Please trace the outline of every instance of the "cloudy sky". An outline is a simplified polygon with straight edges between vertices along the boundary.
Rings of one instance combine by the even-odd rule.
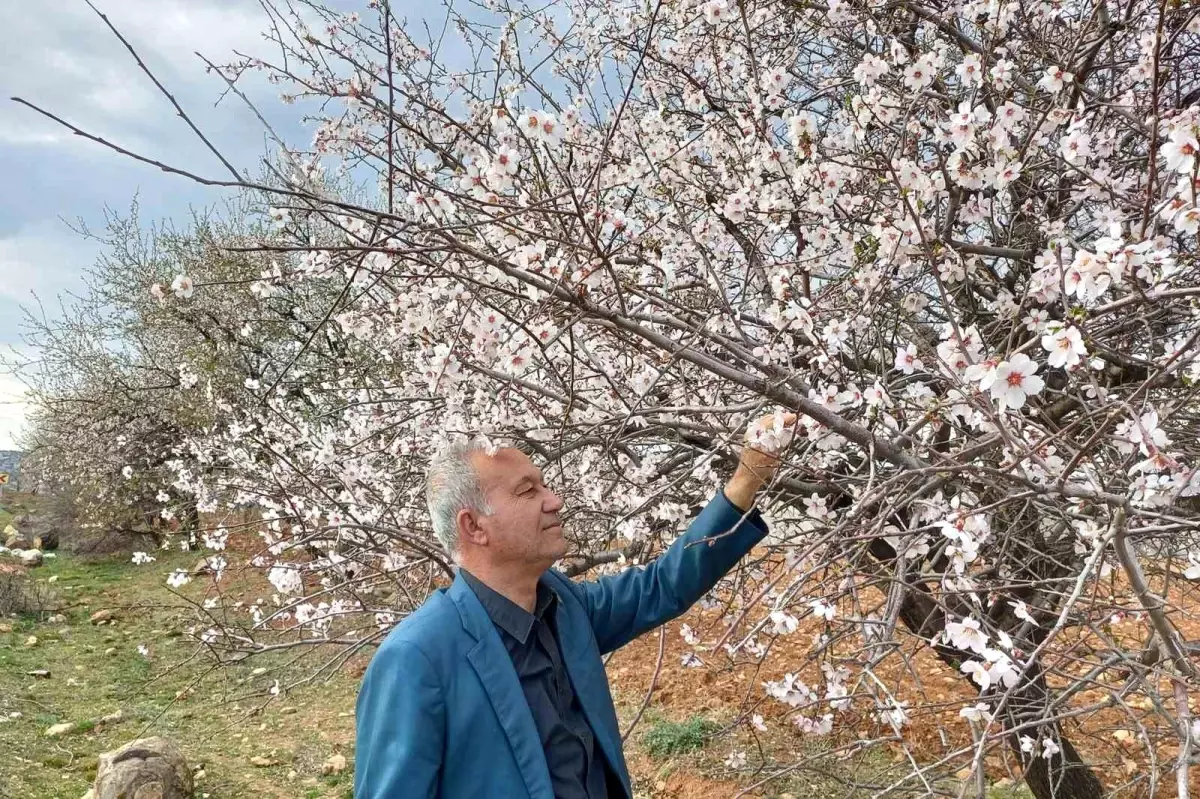
[[[83,270],[95,259],[99,245],[78,235],[69,227],[80,219],[99,230],[105,208],[126,212],[136,195],[144,222],[185,215],[190,207],[210,205],[223,199],[222,193],[164,173],[81,138],[8,98],[18,96],[122,147],[205,175],[224,178],[219,165],[136,65],[128,52],[83,0],[0,0],[0,18],[6,28],[0,54],[0,349],[23,348],[21,332],[22,307],[34,307],[35,294],[49,309],[58,306],[55,297],[78,287]],[[211,140],[238,168],[257,173],[262,156],[271,151],[258,120],[232,95],[217,103],[224,85],[219,77],[206,74],[196,50],[218,63],[228,60],[234,50],[259,55],[274,54],[261,35],[268,19],[256,0],[94,0]],[[289,142],[307,143],[310,135],[264,83],[249,90],[277,131]],[[18,381],[0,374],[0,449],[11,447],[23,414]],[[420,6],[415,0],[398,0],[392,4],[397,16]],[[345,10],[366,10],[366,0],[330,3]]]

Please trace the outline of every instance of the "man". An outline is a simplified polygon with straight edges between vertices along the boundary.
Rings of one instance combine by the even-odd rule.
[[[355,799],[605,799],[632,796],[618,725],[601,656],[685,612],[767,534],[765,524],[753,505],[758,489],[772,477],[779,461],[770,453],[746,446],[734,475],[667,552],[643,569],[634,568],[590,582],[575,582],[549,567],[567,553],[558,511],[564,506],[532,462],[517,449],[499,449],[492,456],[479,447],[454,448],[430,464],[427,497],[435,532],[460,567],[451,587],[439,590],[389,634],[366,671],[357,704]],[[787,413],[782,419],[789,427],[795,418]]]

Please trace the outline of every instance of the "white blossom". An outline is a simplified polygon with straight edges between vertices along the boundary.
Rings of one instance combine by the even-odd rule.
[[[981,629],[980,622],[972,617],[965,617],[962,622],[947,622],[944,631],[945,640],[957,648],[982,654],[988,643],[988,637]]]
[[[1050,354],[1046,361],[1050,367],[1071,369],[1079,364],[1088,353],[1078,328],[1074,326],[1065,326],[1058,323],[1049,323],[1041,339],[1041,346]]]
[[[189,299],[193,296],[194,290],[194,283],[191,277],[182,274],[177,276],[172,280],[171,288],[177,298],[182,299]]]

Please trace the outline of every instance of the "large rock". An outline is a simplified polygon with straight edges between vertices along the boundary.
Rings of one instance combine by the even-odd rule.
[[[41,566],[43,557],[41,549],[8,549],[0,546],[0,572],[8,572],[19,573],[27,569],[33,569],[37,566]],[[23,568],[18,570],[16,564],[12,563],[14,559]]]
[[[182,754],[172,742],[159,736],[134,741],[114,751],[100,755],[97,774],[93,789],[95,799],[192,799],[194,790],[192,775]]]
[[[40,550],[32,549],[13,549],[8,553],[13,557],[22,565],[28,568],[34,568],[42,565],[43,561],[43,554]]]
[[[17,528],[10,524],[6,526],[3,532],[3,540],[4,546],[10,549],[24,549],[30,547],[32,541]]]
[[[21,531],[24,537],[30,540],[30,546],[36,540],[40,539],[41,543],[40,549],[47,550],[54,550],[58,548],[59,540],[58,530],[53,519],[43,514],[35,514],[31,512],[27,512],[15,517],[12,523],[15,528]]]

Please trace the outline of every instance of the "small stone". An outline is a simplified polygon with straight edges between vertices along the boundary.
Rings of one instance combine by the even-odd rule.
[[[110,621],[113,617],[113,612],[109,609],[102,609],[92,614],[90,618],[90,622],[97,625],[103,622]]]
[[[65,624],[67,620],[66,616],[60,613],[50,616],[46,623],[53,624]],[[52,581],[55,578],[51,578]]]
[[[69,722],[65,722],[63,723],[55,724],[46,730],[45,737],[59,737],[73,730],[74,724]]]
[[[31,635],[26,640],[24,644],[25,648],[32,648],[38,645],[38,637]]]
[[[37,669],[27,672],[27,675],[33,677],[41,679],[51,679],[51,672],[46,669]]]
[[[104,651],[105,656],[110,656],[114,655],[118,650],[114,647],[109,647]]]
[[[278,761],[262,756],[255,756],[250,758],[250,763],[257,767],[269,767],[277,764]]]
[[[0,634],[4,634],[13,632],[14,628],[14,624],[7,622],[0,622]]]
[[[321,772],[323,776],[340,774],[346,769],[347,763],[346,758],[340,754],[334,754],[322,765]]]
[[[298,712],[298,708],[291,706],[285,706],[280,709],[280,715],[290,715],[294,714]]]

